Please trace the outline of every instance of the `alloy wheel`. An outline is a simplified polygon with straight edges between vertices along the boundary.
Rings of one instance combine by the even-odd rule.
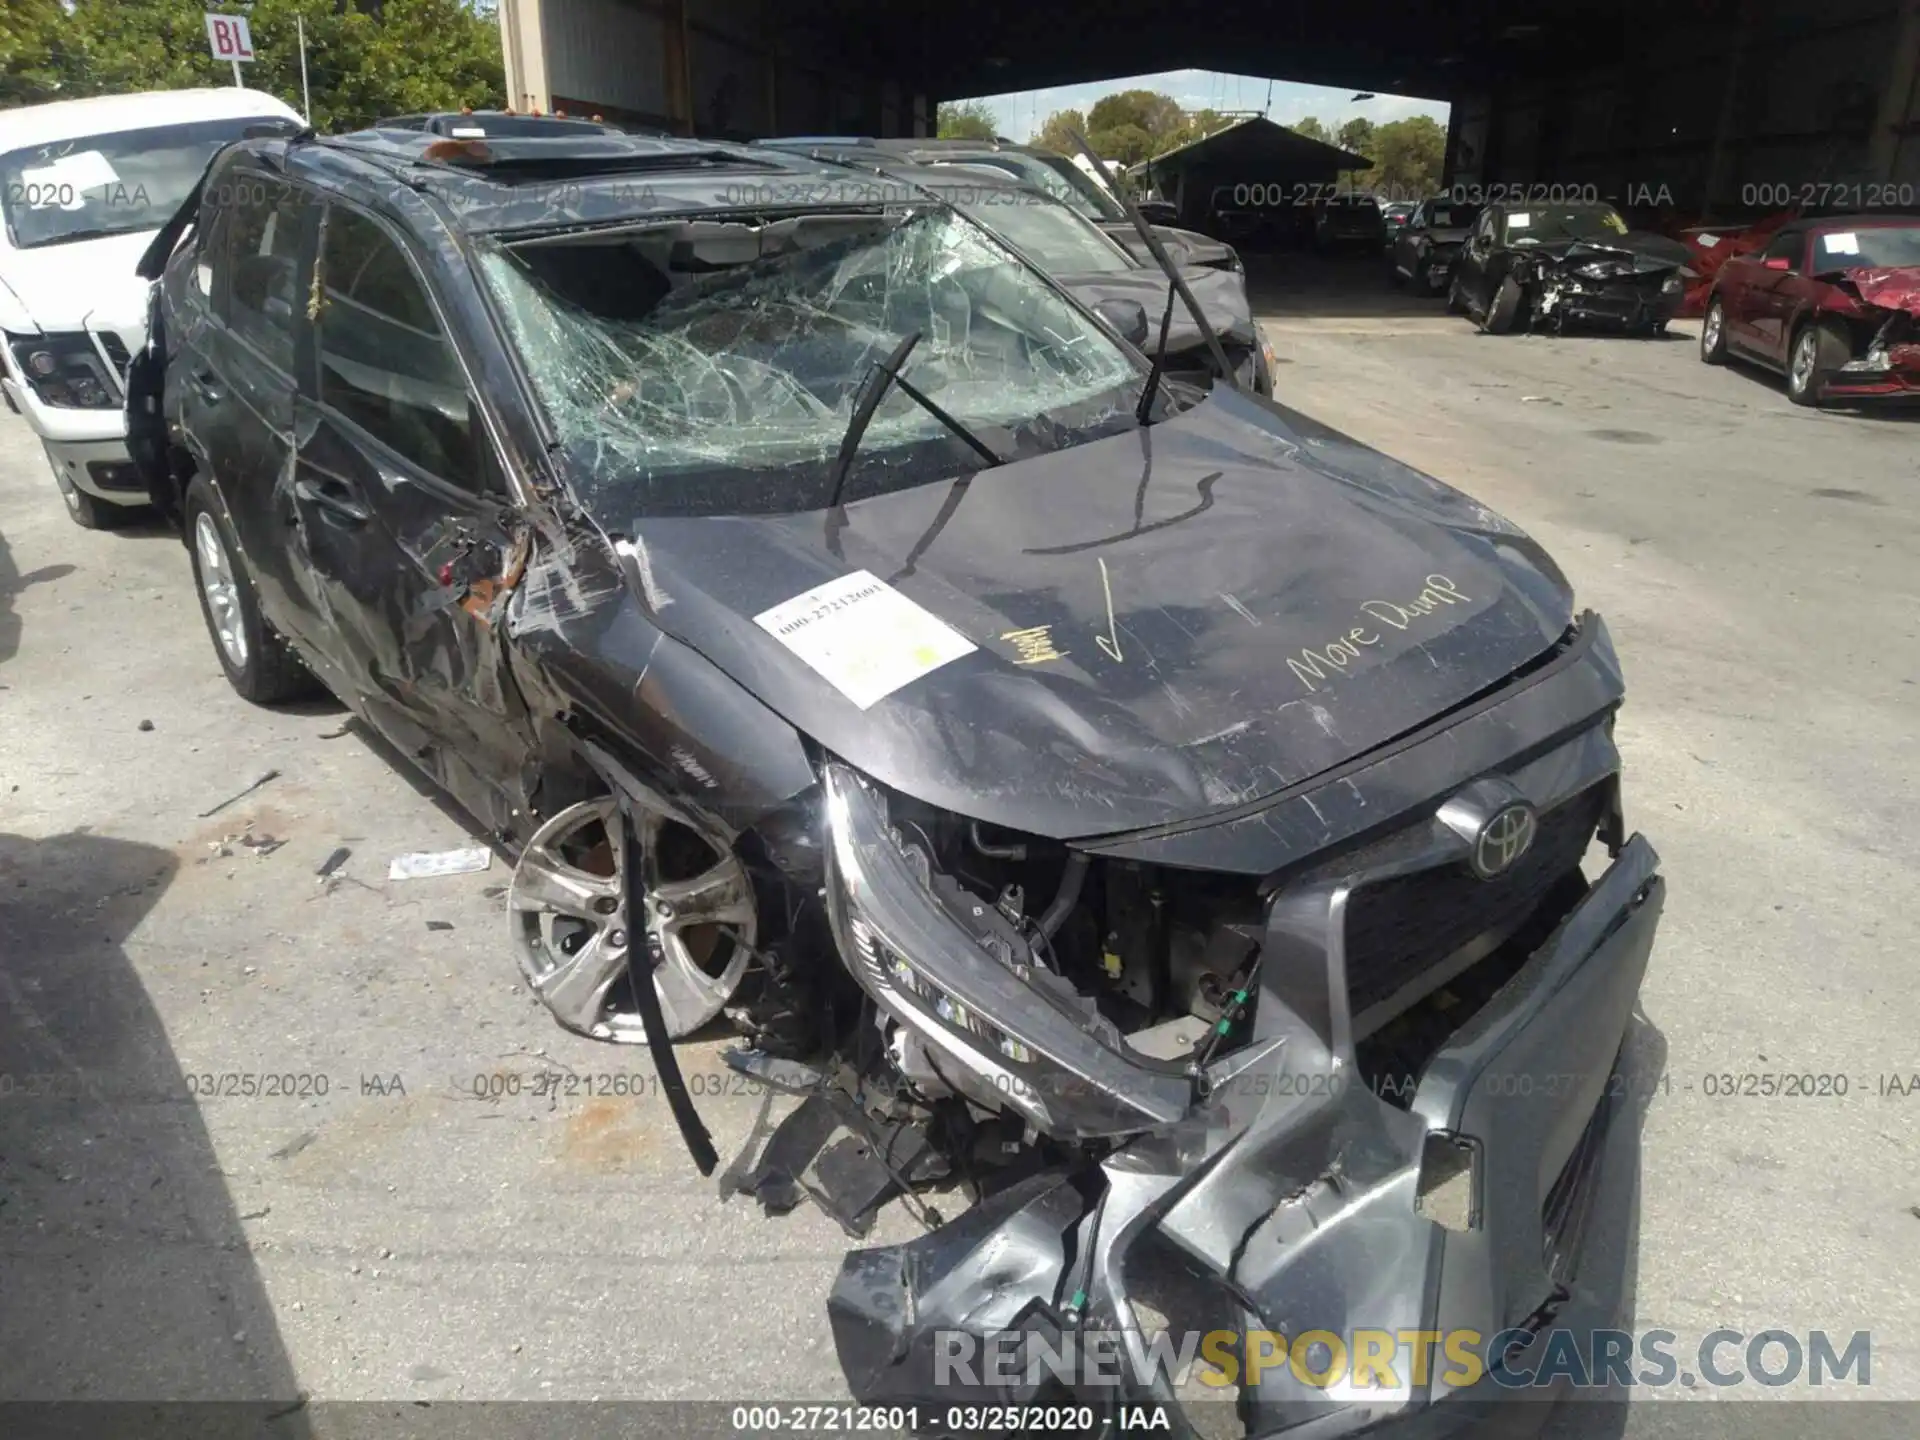
[[[528,985],[566,1029],[616,1043],[644,1043],[647,1037],[632,987],[629,957],[637,943],[641,965],[648,965],[669,1039],[688,1035],[717,1016],[741,984],[756,938],[756,913],[750,880],[737,856],[716,848],[687,826],[662,813],[636,812],[637,855],[629,844],[618,805],[611,797],[575,804],[551,818],[534,833],[518,863],[508,900],[516,955]],[[628,866],[638,864],[643,915],[628,916]]]
[[[235,572],[214,517],[203,509],[197,516],[194,529],[198,577],[219,645],[235,671],[243,670],[247,664],[248,650]]]
[[[1722,309],[1717,303],[1709,307],[1703,326],[1702,347],[1704,352],[1711,353],[1718,349],[1722,324]]]
[[[1818,344],[1817,333],[1810,327],[1801,332],[1795,343],[1791,359],[1790,384],[1795,392],[1805,394],[1811,387],[1817,360]]]

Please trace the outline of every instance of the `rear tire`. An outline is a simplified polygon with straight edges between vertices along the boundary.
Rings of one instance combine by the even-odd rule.
[[[1807,323],[1796,332],[1789,350],[1788,381],[1788,396],[1791,402],[1801,406],[1816,407],[1824,402],[1818,378],[1822,371],[1837,369],[1851,357],[1851,347],[1845,334],[1831,321],[1821,320]]]
[[[318,690],[317,682],[284,639],[263,619],[255,590],[227,521],[204,476],[189,485],[184,508],[185,535],[193,567],[196,589],[215,652],[230,684],[244,699],[263,705],[298,698]]]

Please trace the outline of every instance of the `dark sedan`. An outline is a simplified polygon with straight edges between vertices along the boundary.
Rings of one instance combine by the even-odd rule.
[[[1479,206],[1443,197],[1432,198],[1415,207],[1405,226],[1388,242],[1388,276],[1393,283],[1410,285],[1417,293],[1438,294],[1450,289],[1453,267],[1478,216]]]
[[[1449,298],[1451,308],[1474,319],[1484,331],[1496,334],[1543,327],[1556,332],[1582,324],[1653,335],[1663,334],[1682,299],[1688,254],[1685,245],[1662,236],[1631,231],[1616,209],[1606,203],[1577,201],[1534,204],[1505,203],[1488,205],[1479,216],[1454,265]]]
[[[469,811],[514,861],[509,940],[529,989],[571,1030],[647,1047],[660,1094],[703,1173],[720,1165],[671,1041],[724,1016],[750,1040],[728,1063],[803,1100],[726,1171],[728,1185],[789,1206],[811,1198],[860,1235],[889,1196],[949,1176],[960,1215],[913,1242],[850,1253],[826,1307],[853,1395],[941,1417],[1006,1395],[940,1365],[955,1338],[998,1351],[1132,1328],[1150,1298],[1183,1330],[1380,1327],[1489,1337],[1469,1374],[1502,1362],[1518,1316],[1588,1333],[1617,1322],[1638,1169],[1630,1027],[1664,898],[1656,853],[1626,826],[1613,724],[1624,690],[1610,636],[1539,544],[1467,496],[1259,396],[1165,383],[1158,370],[996,231],[934,197],[874,201],[872,178],[748,147],[632,137],[460,139],[394,130],[233,146],[146,254],[151,337],[129,372],[130,444],[157,502],[181,519],[214,655],[238,693],[264,703],[321,682]],[[1240,1392],[1250,1434],[1322,1406],[1316,1435],[1434,1421],[1443,1386],[1348,1401],[1273,1365]],[[1068,1393],[1084,1409],[1173,1397],[1166,1380],[1138,1374]],[[1142,1289],[1168,1253],[1183,1256],[1185,1304]]]

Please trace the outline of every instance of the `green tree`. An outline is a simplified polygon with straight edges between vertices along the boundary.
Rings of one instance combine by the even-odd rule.
[[[1156,91],[1134,89],[1103,97],[1093,105],[1087,116],[1089,141],[1101,157],[1119,160],[1130,165],[1170,148],[1174,136],[1188,119],[1175,99]]]
[[[1378,182],[1376,187],[1397,198],[1419,200],[1439,191],[1445,163],[1446,131],[1429,116],[1416,116],[1379,126],[1372,137],[1372,157],[1377,163],[1369,178]]]
[[[7,0],[0,12],[0,108],[16,105],[37,104],[61,97],[70,75],[70,59],[66,52],[66,15],[58,0]]]
[[[940,103],[937,112],[937,134],[939,138],[962,139],[994,139],[999,132],[992,108],[979,99],[959,102]]]
[[[242,68],[244,83],[300,107],[300,62],[297,19],[305,22],[314,125],[321,130],[349,130],[388,114],[437,109],[484,108],[502,104],[504,81],[497,20],[492,7],[445,0],[258,0],[244,9],[228,0],[79,0],[59,24],[64,70],[62,95],[94,95],[231,83],[231,67],[212,60],[202,17],[210,9],[246,14],[258,59]]]
[[[1302,137],[1329,144],[1334,143],[1333,137],[1324,124],[1317,117],[1309,116],[1285,128]]]
[[[1371,148],[1375,133],[1375,128],[1372,122],[1362,117],[1356,117],[1347,121],[1340,126],[1334,141],[1339,147],[1352,153],[1372,158]]]
[[[1125,123],[1105,128],[1095,127],[1087,139],[1101,160],[1116,162],[1123,166],[1131,166],[1159,152],[1162,147],[1156,144],[1152,135],[1137,124]]]
[[[1079,153],[1073,137],[1075,133],[1086,136],[1088,128],[1086,118],[1079,110],[1068,109],[1054,112],[1048,116],[1034,136],[1034,144],[1068,156]]]
[[[1173,149],[1196,141],[1227,127],[1232,121],[1209,107],[1185,113],[1181,123],[1172,133],[1165,137],[1161,146],[1161,150]]]

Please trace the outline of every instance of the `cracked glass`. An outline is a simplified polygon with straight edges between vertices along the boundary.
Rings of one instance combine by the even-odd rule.
[[[885,213],[818,212],[737,220],[693,219],[486,246],[479,264],[562,448],[570,479],[581,501],[611,524],[648,514],[711,514],[807,510],[829,503],[838,456],[863,380],[907,335],[921,336],[900,373],[1005,460],[1060,449],[1130,426],[1142,370],[1090,319],[976,224],[947,208]],[[978,470],[981,459],[895,384],[879,403],[846,481],[847,500]]]

